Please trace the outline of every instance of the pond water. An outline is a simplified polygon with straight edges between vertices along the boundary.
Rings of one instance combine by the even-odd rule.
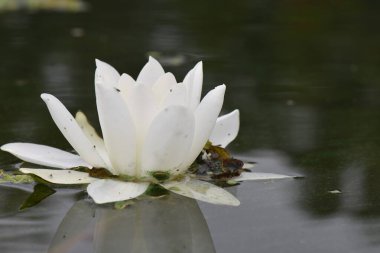
[[[19,141],[37,143],[72,150],[51,119],[39,95],[43,92],[54,94],[73,112],[82,109],[98,127],[93,85],[94,57],[109,62],[118,69],[136,76],[150,54],[158,58],[169,71],[182,78],[197,61],[204,60],[204,91],[222,83],[228,84],[223,112],[238,108],[241,112],[241,128],[238,138],[229,147],[238,158],[257,162],[256,171],[306,176],[301,180],[287,180],[264,182],[246,182],[230,189],[241,201],[241,207],[229,207],[200,203],[173,196],[166,200],[142,202],[131,208],[120,212],[91,204],[80,189],[62,189],[37,206],[25,211],[18,211],[19,206],[32,190],[32,185],[0,185],[0,253],[19,252],[233,252],[380,252],[380,61],[379,2],[358,0],[336,1],[250,1],[134,1],[68,0],[62,5],[26,5],[26,1],[11,1],[20,4],[12,9],[2,0],[0,6],[0,144]],[[11,168],[18,160],[5,153],[0,153],[0,167]]]

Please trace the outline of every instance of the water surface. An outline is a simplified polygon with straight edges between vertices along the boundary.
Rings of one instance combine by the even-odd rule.
[[[241,200],[241,207],[221,207],[203,203],[198,203],[208,225],[216,252],[378,252],[380,248],[380,60],[379,4],[374,1],[353,0],[332,2],[324,1],[190,1],[86,1],[88,9],[66,10],[26,9],[0,12],[0,143],[20,141],[39,143],[70,150],[70,146],[56,128],[39,96],[43,92],[51,93],[61,99],[71,112],[82,109],[98,128],[93,85],[94,57],[109,62],[119,70],[136,76],[150,54],[154,55],[181,80],[187,71],[200,59],[204,62],[204,91],[222,83],[228,84],[223,112],[239,108],[241,112],[241,128],[239,136],[230,147],[236,156],[258,162],[257,171],[304,175],[306,179],[269,182],[247,182],[230,190]],[[79,191],[63,189],[37,207],[21,212],[16,211],[18,206],[31,190],[30,186],[7,186],[0,186],[0,197],[3,203],[0,209],[0,252],[47,252],[62,220],[73,205],[86,196]],[[0,165],[7,168],[18,160],[7,154],[0,153]],[[93,238],[82,239],[90,245]]]

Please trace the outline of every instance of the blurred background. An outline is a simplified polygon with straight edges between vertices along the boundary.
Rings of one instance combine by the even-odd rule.
[[[379,252],[380,246],[380,17],[380,2],[367,0],[317,1],[286,0],[192,1],[158,0],[147,1],[55,0],[0,0],[0,144],[18,141],[39,143],[70,150],[70,146],[56,128],[39,96],[43,92],[54,94],[74,113],[81,108],[98,128],[93,82],[96,58],[106,61],[120,71],[136,77],[149,55],[157,58],[168,71],[173,72],[179,82],[200,59],[204,64],[204,93],[219,84],[225,83],[227,87],[223,114],[237,108],[241,111],[241,127],[238,139],[229,147],[237,157],[258,162],[255,170],[269,172],[303,175],[306,179],[274,182],[247,182],[233,189],[243,203],[240,208],[217,207],[206,204],[200,205],[208,223],[217,252]],[[0,153],[0,165],[5,166],[18,161],[4,153]]]

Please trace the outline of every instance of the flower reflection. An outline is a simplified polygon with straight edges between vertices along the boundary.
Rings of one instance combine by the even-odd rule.
[[[96,206],[87,201],[80,201],[75,204],[67,214],[60,225],[49,248],[49,253],[86,252],[129,252],[133,253],[156,252],[184,252],[211,253],[215,251],[207,224],[196,202],[196,201],[176,195],[172,195],[167,197],[152,201],[147,200],[137,202],[126,209],[122,210],[116,210],[107,206]]]

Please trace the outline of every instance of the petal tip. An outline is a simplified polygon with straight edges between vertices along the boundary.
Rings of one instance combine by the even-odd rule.
[[[226,85],[224,84],[220,85],[219,85],[212,90],[212,91],[216,93],[224,96],[225,90],[226,92]]]
[[[202,69],[203,69],[203,61],[199,61],[195,66],[195,68],[199,69],[197,68]]]
[[[5,144],[1,146],[0,149],[0,150],[5,151],[7,152],[9,147],[9,144]]]
[[[149,55],[148,62],[152,61],[157,62],[158,62],[154,57],[150,56]]]
[[[103,63],[104,62],[98,59],[96,57],[95,60],[96,67],[100,67]]]
[[[78,111],[77,111],[75,115],[75,119],[86,119],[86,117],[84,113],[80,110]]]
[[[55,97],[53,95],[45,93],[42,93],[40,96],[43,101],[48,102],[51,98]]]

